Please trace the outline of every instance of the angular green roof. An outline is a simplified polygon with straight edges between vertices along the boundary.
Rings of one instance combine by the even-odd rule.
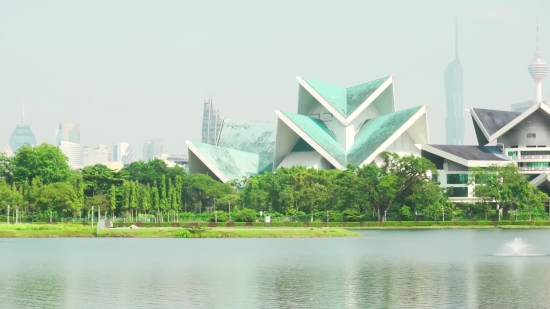
[[[250,176],[258,173],[258,163],[259,157],[257,154],[226,148],[204,143],[198,142],[191,142],[201,153],[204,156],[214,165],[229,179],[240,179],[244,176]]]
[[[345,117],[349,116],[380,87],[383,83],[389,79],[389,76],[348,88],[344,88],[320,82],[315,80],[303,78],[304,81],[308,84],[322,97],[340,114]]]
[[[361,164],[401,127],[416,113],[423,107],[421,106],[405,110],[380,116],[369,120],[362,126],[356,136],[354,143],[347,153],[347,162],[356,165]]]
[[[257,154],[259,156],[258,167],[258,172],[268,169],[273,162],[276,134],[277,128],[275,123],[268,123],[252,121],[225,119],[222,126],[218,142],[219,147],[227,148],[249,153]]]
[[[346,165],[346,157],[345,152],[322,120],[289,112],[281,112],[287,117],[306,134],[318,144],[322,148],[332,156],[333,158],[344,166]]]

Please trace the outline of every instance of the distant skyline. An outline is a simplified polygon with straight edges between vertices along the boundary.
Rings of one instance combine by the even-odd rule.
[[[38,142],[55,143],[55,130],[60,122],[80,124],[81,144],[92,147],[126,141],[138,149],[151,135],[163,139],[166,153],[186,153],[185,140],[201,140],[203,98],[209,93],[226,118],[276,122],[275,109],[292,110],[296,107],[295,76],[302,76],[345,87],[389,75],[395,75],[396,108],[404,109],[426,103],[431,144],[445,144],[445,89],[441,74],[454,50],[454,41],[449,39],[454,31],[453,19],[458,16],[460,27],[460,58],[467,77],[464,81],[464,107],[510,110],[510,104],[534,98],[533,81],[525,70],[536,49],[535,22],[539,18],[540,52],[550,58],[550,1],[535,0],[506,2],[494,0],[476,1],[471,0],[455,1],[425,0],[413,1],[321,1],[315,0],[264,2],[250,1],[190,1],[101,0],[86,2],[63,0],[38,1],[6,0],[0,4],[1,55],[0,99],[2,106],[0,117],[0,147],[4,148],[20,118],[22,105],[26,106],[26,123],[30,124]],[[471,118],[465,117],[465,144],[476,144]],[[548,101],[550,97],[549,81],[542,81],[542,99]],[[138,150],[134,160],[142,159]]]

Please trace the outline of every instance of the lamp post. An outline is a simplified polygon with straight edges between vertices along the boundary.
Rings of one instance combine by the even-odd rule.
[[[215,219],[215,223],[217,223],[217,217],[216,202],[216,198],[214,198],[214,205]]]
[[[7,212],[7,221],[8,225],[10,222],[9,217],[10,209],[10,205],[8,205]]]
[[[91,225],[93,229],[94,223],[94,206],[92,206],[91,217]]]

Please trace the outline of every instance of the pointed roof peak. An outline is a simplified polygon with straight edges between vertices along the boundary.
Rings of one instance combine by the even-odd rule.
[[[389,80],[390,84],[392,83],[391,76],[387,76],[375,80],[350,87],[341,87],[307,78],[298,78],[299,80],[303,80],[307,85],[323,99],[340,115],[345,119],[362,106],[371,96],[375,97],[379,95],[375,92],[380,88]]]

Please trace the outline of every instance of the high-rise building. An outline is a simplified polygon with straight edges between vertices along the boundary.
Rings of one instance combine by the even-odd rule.
[[[1,155],[3,155],[9,158],[14,156],[14,153],[9,145],[6,145],[0,154]]]
[[[107,145],[97,145],[99,146],[88,150],[87,158],[85,166],[90,165],[103,164],[109,162],[109,153],[110,151]]]
[[[15,152],[23,145],[28,144],[32,146],[36,146],[37,144],[35,136],[29,124],[25,124],[24,110],[23,109],[22,123],[16,125],[15,129],[11,135],[9,141],[9,145],[12,151]]]
[[[132,160],[132,152],[133,152],[132,148],[129,143],[124,142],[120,142],[114,145],[113,146],[113,161],[118,162],[122,162],[124,165],[131,164]]]
[[[84,167],[84,147],[77,143],[69,142],[65,141],[61,141],[59,147],[63,154],[68,157],[68,164],[71,169],[80,169]]]
[[[161,139],[151,139],[146,141],[145,142],[143,148],[143,160],[147,162],[151,160],[156,157],[160,157],[163,151],[163,140]]]
[[[457,22],[455,22],[455,58],[447,67],[444,72],[446,99],[446,143],[452,145],[459,145],[463,144],[464,130],[464,124],[465,122],[463,112],[464,112],[463,103],[463,70],[458,55],[458,35]]]
[[[534,99],[536,103],[542,102],[542,88],[541,83],[548,71],[548,66],[546,62],[541,59],[541,54],[539,49],[538,28],[538,21],[537,24],[537,44],[536,51],[533,62],[528,66],[528,70],[535,83],[535,97]]]
[[[59,146],[61,142],[68,142],[73,143],[80,144],[80,138],[79,125],[77,124],[70,124],[64,123],[66,124],[61,124],[60,123],[59,128],[56,132],[56,145]]]
[[[206,97],[204,101],[203,113],[202,128],[202,142],[215,145],[217,141],[221,128],[223,121],[218,109],[214,108],[211,97]]]

